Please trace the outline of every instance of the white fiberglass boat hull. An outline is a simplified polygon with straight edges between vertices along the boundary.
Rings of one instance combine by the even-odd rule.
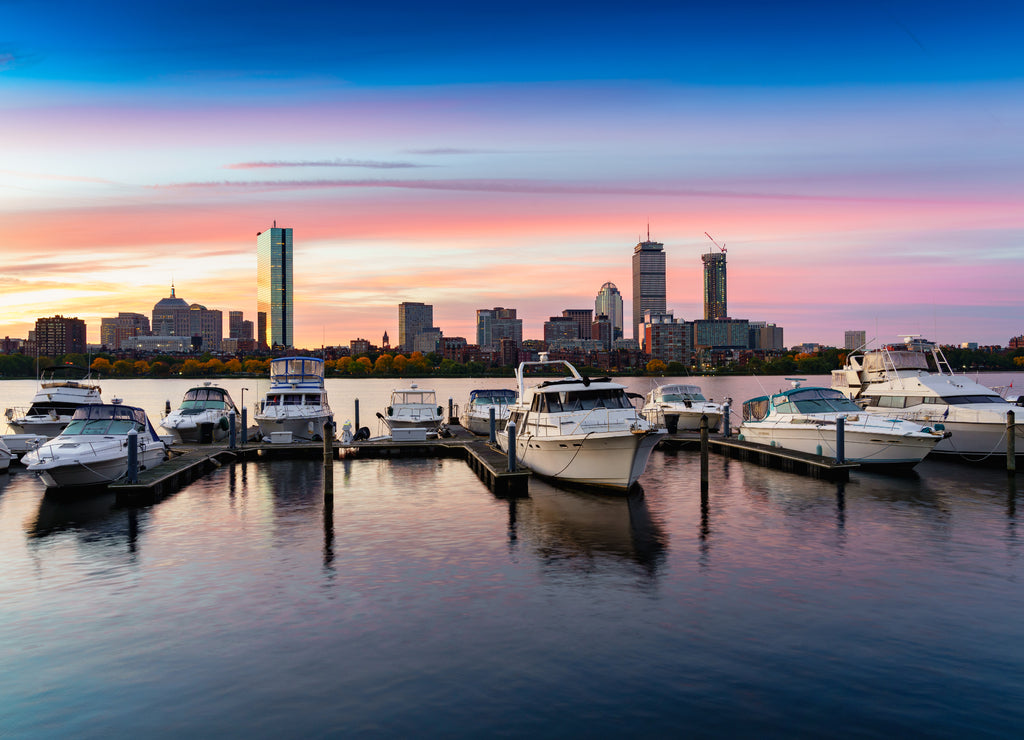
[[[204,425],[209,424],[213,441],[220,441],[227,437],[230,427],[229,419],[222,412],[207,412],[187,416],[172,412],[161,421],[160,426],[171,434],[176,442],[185,443],[197,443],[201,441]]]
[[[516,438],[516,461],[536,474],[570,483],[626,490],[633,485],[644,471],[651,453],[661,438],[667,433],[663,429],[638,432],[601,432],[553,437],[535,436],[527,433]],[[503,437],[507,449],[507,433]]]
[[[477,435],[489,436],[490,432],[490,415],[487,410],[482,414],[477,410],[464,413],[460,420],[461,425],[471,432]],[[499,414],[498,407],[495,407],[495,428],[496,432],[503,430],[508,420],[508,408],[506,405]]]
[[[695,431],[700,429],[701,417],[707,415],[709,431],[717,431],[721,423],[722,415],[721,407],[715,405],[714,409],[700,410],[695,408],[691,409],[678,410],[670,408],[652,409],[645,408],[641,411],[641,415],[650,422],[668,428],[672,428],[672,419],[675,419],[675,430],[680,431]]]
[[[27,469],[37,474],[47,487],[58,488],[93,486],[111,483],[124,477],[128,470],[128,453],[126,437],[101,437],[81,436],[72,441],[64,439],[53,440],[29,453],[23,459]],[[162,442],[140,441],[138,455],[140,470],[158,465],[164,458],[167,449]]]
[[[70,414],[65,415],[28,415],[12,419],[7,423],[16,433],[21,434],[41,435],[50,438],[56,437],[65,428],[72,418]]]
[[[330,420],[331,414],[320,407],[309,407],[306,411],[299,407],[267,407],[266,411],[255,414],[255,420],[263,436],[267,437],[276,432],[290,432],[294,441],[321,441],[325,423]]]
[[[885,430],[876,425],[858,427],[856,421],[847,421],[844,430],[844,460],[868,466],[912,466],[922,461],[935,447],[941,436],[937,435],[923,436]],[[744,422],[738,431],[743,440],[828,457],[836,457],[836,423],[797,423],[787,420],[759,422]]]

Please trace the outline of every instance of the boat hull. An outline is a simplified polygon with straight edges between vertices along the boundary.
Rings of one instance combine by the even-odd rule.
[[[170,433],[176,443],[194,444],[202,442],[205,436],[204,425],[209,425],[209,441],[221,441],[227,437],[230,429],[230,423],[227,416],[221,415],[215,416],[203,416],[181,417],[172,414],[164,418],[160,426]]]
[[[848,426],[844,431],[844,461],[858,463],[864,466],[903,468],[912,467],[922,461],[936,446],[939,437],[910,436],[886,433],[875,429],[863,431]],[[752,442],[812,454],[836,458],[836,426],[786,423],[745,422],[740,428],[739,433],[743,439]]]
[[[27,416],[9,420],[8,425],[18,434],[42,435],[48,438],[53,438],[59,435],[71,420],[71,415],[61,415],[59,416]]]
[[[332,418],[329,411],[318,410],[318,411],[300,414],[256,414],[255,420],[263,437],[267,437],[276,432],[290,432],[294,441],[322,441],[324,424]]]
[[[570,483],[625,491],[632,487],[643,472],[652,451],[660,439],[667,433],[663,429],[639,432],[606,432],[545,437],[525,434],[516,438],[516,461],[538,475]],[[503,447],[507,447],[507,435],[503,435]]]
[[[111,448],[100,451],[91,451],[83,444],[78,454],[64,446],[59,457],[43,457],[40,462],[27,465],[28,470],[37,474],[47,487],[62,489],[105,485],[125,477],[128,471],[128,460],[127,449],[119,444],[117,449]],[[153,444],[139,450],[138,458],[140,470],[158,465],[164,459],[165,449],[162,444]]]
[[[460,419],[461,425],[469,431],[477,435],[490,436],[490,415],[482,416],[478,414],[465,414]],[[496,432],[502,431],[506,426],[508,419],[507,414],[501,416],[496,414],[495,419],[495,428]]]

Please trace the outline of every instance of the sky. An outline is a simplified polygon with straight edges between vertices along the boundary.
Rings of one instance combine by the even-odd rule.
[[[147,314],[169,292],[196,304],[256,319],[256,234],[275,223],[294,229],[295,345],[307,348],[397,336],[399,302],[429,302],[443,334],[475,340],[475,310],[500,306],[517,308],[527,338],[542,338],[544,320],[568,308],[591,308],[602,284],[611,280],[623,294],[629,336],[632,248],[647,235],[666,246],[668,307],[680,319],[703,318],[702,253],[726,246],[729,315],[783,326],[786,345],[808,342],[842,346],[844,329],[860,329],[881,343],[912,333],[945,343],[1005,344],[1024,329],[1024,54],[1019,50],[1024,4],[1009,1],[641,2],[352,3],[348,2],[0,2],[0,336],[26,338],[37,317],[61,314],[86,320],[89,342],[99,342],[100,319],[123,311]]]

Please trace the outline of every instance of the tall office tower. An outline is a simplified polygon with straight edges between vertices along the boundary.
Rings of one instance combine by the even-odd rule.
[[[34,334],[39,354],[54,358],[67,353],[84,353],[86,349],[86,324],[82,319],[57,316],[46,318],[38,318],[35,323],[35,330]]]
[[[705,320],[728,318],[726,294],[726,255],[723,247],[719,253],[710,252],[701,256],[704,266],[704,316]]]
[[[477,331],[476,344],[482,348],[498,349],[502,339],[510,339],[514,341],[517,348],[522,345],[522,319],[517,318],[517,310],[513,308],[496,307],[492,309],[477,309]]]
[[[257,268],[258,272],[257,301],[258,323],[261,331],[258,340],[264,346],[292,347],[294,343],[293,328],[293,228],[279,228],[274,220],[274,226],[257,234]]]
[[[578,338],[583,339],[591,339],[593,319],[593,313],[592,309],[564,309],[562,313],[562,317],[572,319],[577,323],[578,331]]]
[[[398,305],[399,335],[399,349],[404,352],[413,352],[416,335],[425,330],[433,327],[433,309],[432,305],[415,302],[404,302]]]
[[[244,319],[244,315],[242,311],[229,311],[229,338],[236,339],[241,338],[242,327]]]
[[[101,344],[109,349],[120,349],[122,342],[126,339],[137,336],[150,334],[150,319],[143,314],[124,312],[120,312],[116,318],[101,318]]]
[[[864,349],[866,344],[866,331],[860,330],[846,330],[844,333],[844,349],[851,350]]]
[[[651,241],[648,229],[648,240],[640,242],[635,246],[632,261],[633,289],[632,306],[633,337],[638,343],[643,340],[643,332],[644,314],[649,311],[663,314],[666,310],[666,258],[663,244]]]
[[[223,316],[220,310],[210,310],[197,303],[191,305],[189,310],[190,320],[190,336],[195,337],[201,337],[202,341],[199,346],[205,351],[220,351],[223,335]]]
[[[595,316],[606,315],[612,326],[612,341],[623,337],[623,299],[616,285],[610,282],[605,282],[596,296],[594,312]]]

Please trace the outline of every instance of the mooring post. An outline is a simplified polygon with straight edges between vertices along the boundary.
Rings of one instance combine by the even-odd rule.
[[[706,414],[702,414],[700,421],[700,449],[701,479],[701,487],[702,491],[707,492],[709,481],[709,462],[708,457],[709,453],[708,432],[708,418]]]
[[[360,428],[359,409],[359,400],[357,397],[354,401],[354,410],[355,430],[357,433]]]
[[[508,461],[507,466],[508,472],[516,472],[516,427],[515,423],[510,421],[506,426],[508,442],[507,457]]]
[[[495,409],[492,405],[489,409],[489,443],[493,445],[496,443],[496,414]]]
[[[247,442],[247,409],[243,406],[241,410],[241,446],[244,447]]]
[[[325,499],[333,497],[333,422],[329,419],[324,423],[323,430],[323,494]]]
[[[236,415],[233,409],[229,414],[229,449],[236,450]]]
[[[453,398],[449,396],[448,403],[448,422],[446,423],[452,424],[454,420],[453,419]]]
[[[135,429],[131,429],[127,435],[127,450],[128,454],[127,465],[127,473],[128,483],[134,484],[138,482],[139,463],[138,458],[138,434]]]
[[[1015,412],[1011,410],[1007,412],[1006,431],[1007,442],[1006,447],[1007,463],[1007,471],[1009,475],[1015,475],[1016,468],[1015,453]]]
[[[723,406],[723,422],[722,427],[723,431],[723,435],[726,439],[731,437],[730,420],[730,403],[726,402]]]
[[[845,462],[845,416],[839,416],[836,421],[836,462],[840,464]]]

